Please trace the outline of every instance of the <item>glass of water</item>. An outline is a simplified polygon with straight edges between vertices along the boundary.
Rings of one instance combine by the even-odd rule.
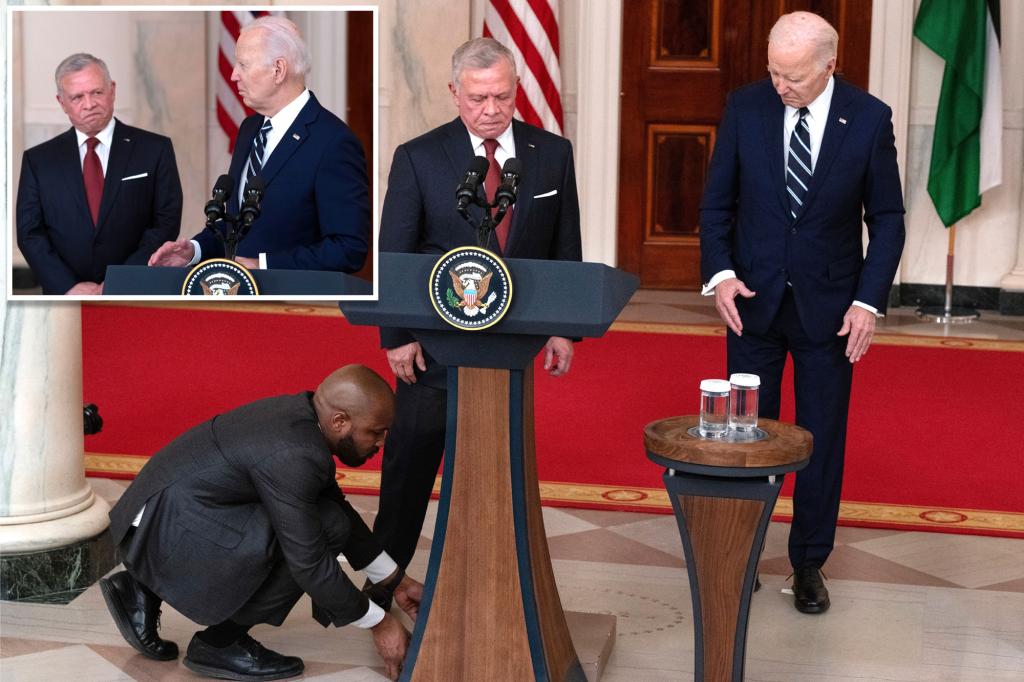
[[[758,405],[760,379],[758,375],[745,373],[735,373],[730,376],[730,397],[729,428],[739,432],[747,432],[752,431],[757,427]]]
[[[716,379],[705,379],[700,384],[701,395],[698,431],[703,438],[725,438],[728,432],[728,424],[730,389],[730,383],[724,380]]]

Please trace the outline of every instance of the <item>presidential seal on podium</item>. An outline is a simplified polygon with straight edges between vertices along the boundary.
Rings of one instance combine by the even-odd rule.
[[[181,295],[192,296],[219,296],[260,295],[253,274],[245,267],[234,261],[222,258],[217,258],[200,262],[187,275],[182,286]]]
[[[443,320],[458,329],[467,330],[487,329],[500,321],[508,310],[512,297],[512,280],[507,267],[498,255],[479,247],[467,246],[454,249],[443,255],[432,269],[429,282],[429,294],[434,308]]]

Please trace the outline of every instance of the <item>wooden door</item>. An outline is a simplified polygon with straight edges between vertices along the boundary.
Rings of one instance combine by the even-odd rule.
[[[867,88],[871,6],[870,0],[628,0],[624,3],[620,147],[618,266],[640,275],[642,288],[695,289],[700,287],[698,209],[706,172],[728,91],[766,76],[767,34],[780,14],[800,9],[819,13],[838,29],[840,40],[837,71],[856,86]]]

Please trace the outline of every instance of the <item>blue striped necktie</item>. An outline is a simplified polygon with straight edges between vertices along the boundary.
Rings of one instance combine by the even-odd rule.
[[[249,168],[246,177],[246,188],[253,178],[261,173],[264,159],[267,137],[272,128],[271,119],[267,119],[260,130],[255,137],[249,156]]]
[[[806,119],[809,113],[808,108],[804,107],[799,110],[799,119],[790,137],[786,170],[786,183],[790,206],[791,216],[793,220],[799,215],[812,177],[812,161],[809,126]]]

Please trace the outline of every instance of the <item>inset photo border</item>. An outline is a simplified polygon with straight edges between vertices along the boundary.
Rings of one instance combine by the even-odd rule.
[[[379,12],[377,6],[276,6],[82,6],[6,7],[6,186],[8,235],[4,245],[8,301],[193,300],[182,292],[247,300],[376,300],[378,288]],[[307,67],[289,37],[264,39],[267,29],[239,41],[240,29],[265,14],[293,21],[306,47]],[[261,141],[260,116],[277,116],[288,128]],[[69,61],[57,85],[56,70],[69,56],[87,54],[104,62],[110,78],[90,58]],[[296,55],[293,64],[245,48],[272,44],[275,53]],[[237,243],[236,260],[211,267],[233,237]],[[254,147],[266,144],[259,181],[252,182]],[[78,132],[100,138],[95,152]],[[237,225],[236,231],[220,229],[221,239],[209,225]],[[94,167],[82,168],[102,160],[102,189]],[[295,98],[302,80],[312,97]],[[178,250],[159,246],[181,239]],[[249,289],[259,297],[235,296]],[[148,266],[154,260],[176,267]],[[365,261],[359,256],[366,238]]]

